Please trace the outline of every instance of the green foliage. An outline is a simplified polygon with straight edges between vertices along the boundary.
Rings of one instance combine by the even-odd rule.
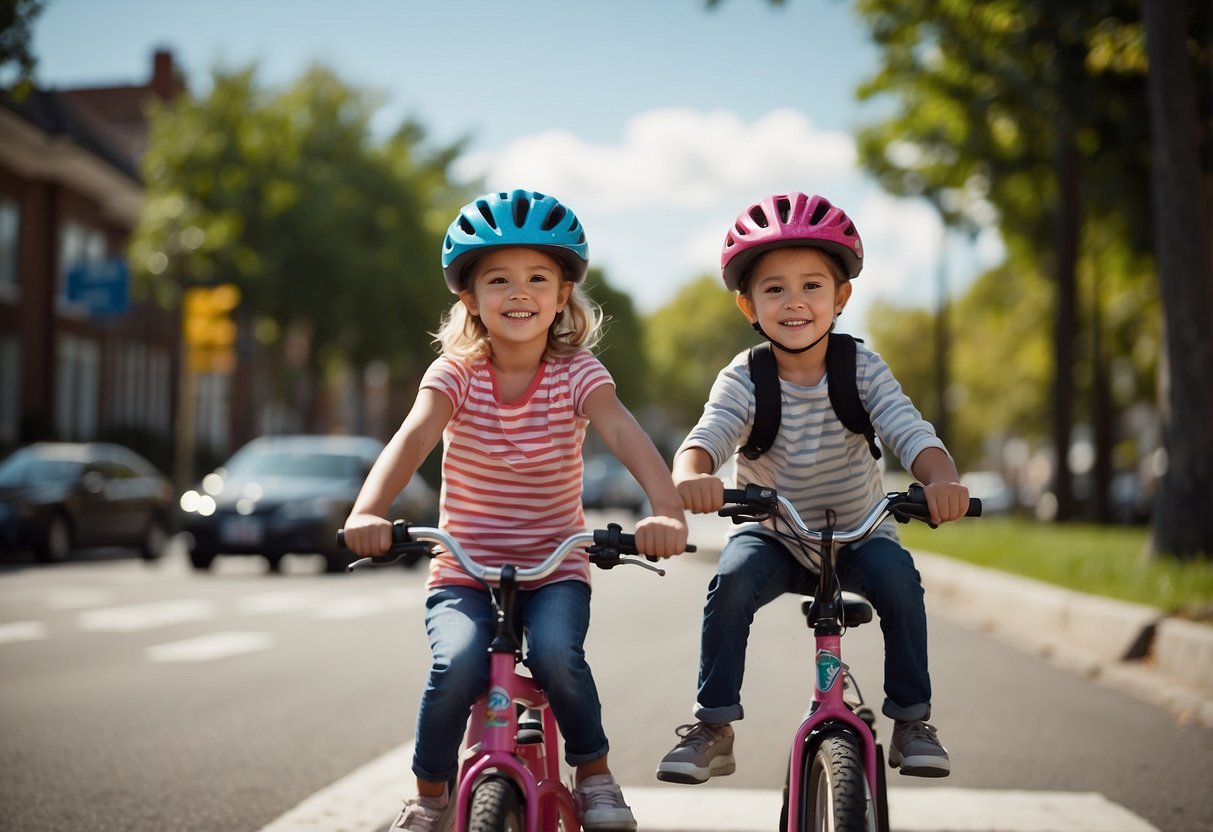
[[[373,142],[368,125],[377,104],[370,95],[344,85],[332,72],[316,66],[282,93],[259,88],[254,69],[215,74],[212,92],[204,99],[181,98],[153,113],[151,143],[143,167],[149,197],[130,250],[133,270],[163,296],[166,281],[236,282],[243,294],[242,316],[273,323],[257,329],[268,340],[287,331],[307,331],[311,344],[309,364],[317,369],[338,356],[360,366],[375,358],[386,358],[399,377],[414,374],[432,355],[428,337],[450,300],[439,273],[440,232],[430,213],[437,204],[449,216],[459,204],[446,179],[446,168],[456,149],[423,152],[421,129],[407,123],[386,144]]]
[[[642,322],[636,312],[630,296],[612,287],[601,269],[591,267],[584,285],[586,294],[601,307],[605,318],[605,333],[598,349],[598,357],[611,373],[616,385],[617,394],[623,404],[631,410],[636,410],[648,401],[647,380],[649,373],[649,363],[642,335]]]
[[[0,5],[0,68],[7,73],[11,69],[15,70],[15,74],[9,86],[15,97],[19,100],[27,94],[32,85],[37,60],[31,48],[31,27],[34,20],[41,12],[45,4],[44,0],[4,0]]]
[[[897,527],[904,543],[910,548],[936,552],[983,566],[999,569],[1083,592],[1146,604],[1168,612],[1206,618],[1213,616],[1213,559],[1184,563],[1169,559],[1150,559],[1148,533],[1146,527],[1114,527],[1073,524],[1047,524],[1024,520],[993,517],[949,523],[934,530],[916,522]]]
[[[733,293],[724,290],[718,277],[704,276],[682,288],[671,303],[647,317],[645,321],[646,341],[652,367],[650,394],[654,403],[666,409],[674,425],[691,426],[700,416],[716,374],[740,352],[760,340],[736,306]]]

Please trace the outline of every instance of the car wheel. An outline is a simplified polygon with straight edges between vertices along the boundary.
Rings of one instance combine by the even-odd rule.
[[[191,563],[194,568],[199,571],[207,571],[211,569],[214,560],[217,553],[211,550],[197,547],[191,549],[189,554]]]
[[[281,565],[284,556],[281,554],[265,555],[268,566],[269,572],[273,574],[279,574],[281,571]]]
[[[348,556],[338,555],[326,555],[324,572],[327,574],[335,574],[345,572],[350,560]]]
[[[140,554],[142,559],[147,562],[159,560],[168,544],[169,536],[167,528],[162,518],[153,516],[149,521],[140,548]]]
[[[54,563],[61,562],[67,558],[73,546],[71,525],[65,515],[58,513],[52,517],[46,531],[45,539],[35,548],[35,554],[37,561],[45,563]]]

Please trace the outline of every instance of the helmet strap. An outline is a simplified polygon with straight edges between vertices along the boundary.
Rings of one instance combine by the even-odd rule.
[[[820,337],[810,344],[802,348],[794,349],[784,346],[769,335],[762,329],[760,323],[756,321],[751,324],[757,332],[769,341],[772,345],[785,352],[791,354],[799,354],[810,350],[826,338],[833,329],[833,325]]]

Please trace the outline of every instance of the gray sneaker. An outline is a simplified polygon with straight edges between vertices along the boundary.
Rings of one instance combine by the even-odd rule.
[[[454,814],[452,810],[456,802],[451,799],[448,792],[444,789],[444,795],[440,797],[417,796],[406,800],[400,813],[388,829],[391,832],[402,830],[406,832],[448,832],[453,826]]]
[[[620,787],[610,774],[590,775],[574,789],[574,796],[581,819],[582,828],[591,832],[604,832],[608,830],[624,832],[634,832],[637,828],[637,823],[630,808],[624,800]]]
[[[733,755],[733,733],[728,725],[714,725],[702,722],[680,726],[675,730],[680,739],[678,743],[663,759],[658,766],[656,776],[662,781],[686,784],[698,784],[706,782],[710,777],[727,775],[735,772],[735,761]]]
[[[891,744],[888,757],[890,766],[899,769],[902,775],[926,777],[946,777],[950,772],[950,765],[948,753],[938,740],[936,728],[925,721],[895,721]]]

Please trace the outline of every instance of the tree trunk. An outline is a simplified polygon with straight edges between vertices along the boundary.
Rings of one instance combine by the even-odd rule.
[[[1153,192],[1157,258],[1166,327],[1166,348],[1171,377],[1162,387],[1170,392],[1161,404],[1168,461],[1155,510],[1154,551],[1184,559],[1213,558],[1213,442],[1209,434],[1213,419],[1213,387],[1209,373],[1213,363],[1213,253],[1209,248],[1210,224],[1209,186],[1200,165],[1197,96],[1188,57],[1185,0],[1151,0],[1144,4],[1149,66],[1149,88],[1153,159]]]
[[[1070,114],[1061,114],[1057,129],[1059,202],[1057,214],[1056,261],[1056,304],[1054,325],[1055,371],[1053,390],[1053,417],[1055,466],[1054,493],[1057,500],[1056,520],[1070,521],[1075,515],[1073,484],[1068,458],[1073,422],[1073,400],[1075,351],[1076,313],[1076,266],[1081,225],[1081,210],[1079,198],[1079,158]]]

